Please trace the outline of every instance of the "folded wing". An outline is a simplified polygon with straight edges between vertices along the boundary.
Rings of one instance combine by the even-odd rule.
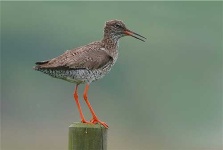
[[[33,68],[37,70],[42,69],[90,69],[90,70],[102,68],[103,67],[111,61],[113,61],[113,59],[106,51],[101,49],[100,47],[101,46],[92,48],[95,45],[88,45],[90,46],[80,47],[78,48],[73,50],[69,50],[67,51],[63,54],[57,57],[50,60],[40,62],[36,62],[37,66],[36,66]],[[96,44],[97,46],[99,45],[97,44]]]

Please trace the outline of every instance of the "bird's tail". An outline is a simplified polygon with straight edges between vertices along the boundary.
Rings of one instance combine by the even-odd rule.
[[[34,63],[37,65],[32,68],[35,70],[40,70],[42,67],[42,65],[46,64],[50,61],[46,60],[48,61],[42,61]]]

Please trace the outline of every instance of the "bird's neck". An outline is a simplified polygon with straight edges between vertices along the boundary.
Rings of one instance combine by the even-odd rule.
[[[107,47],[107,49],[115,49],[113,48],[117,49],[119,38],[120,40],[120,36],[118,36],[112,33],[104,32],[104,37],[102,41]]]
[[[109,52],[112,57],[117,57],[118,53],[119,39],[120,38],[114,38],[114,36],[104,36],[103,40],[102,38],[102,42],[104,45],[105,49]]]

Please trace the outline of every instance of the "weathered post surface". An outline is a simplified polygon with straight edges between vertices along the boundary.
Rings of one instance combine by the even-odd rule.
[[[107,150],[107,129],[101,125],[99,124],[94,124],[78,123],[74,123],[69,126],[69,150]]]

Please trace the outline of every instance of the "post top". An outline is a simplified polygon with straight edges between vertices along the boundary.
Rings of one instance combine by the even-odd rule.
[[[75,128],[104,128],[105,130],[105,127],[99,124],[92,124],[77,122],[72,123],[69,127],[70,128],[74,127]]]

